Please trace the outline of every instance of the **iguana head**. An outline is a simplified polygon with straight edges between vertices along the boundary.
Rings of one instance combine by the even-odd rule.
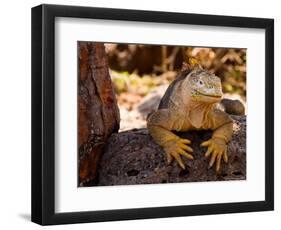
[[[221,82],[220,78],[209,72],[200,68],[195,68],[186,76],[185,83],[185,87],[188,87],[189,97],[190,95],[190,100],[200,102],[211,103],[215,103],[221,100],[223,94],[222,93],[222,89]]]

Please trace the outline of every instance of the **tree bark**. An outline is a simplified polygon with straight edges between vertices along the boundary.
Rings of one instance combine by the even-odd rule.
[[[108,63],[103,43],[91,42],[78,42],[78,115],[78,126],[79,166],[79,186],[96,180],[97,174],[97,168],[99,159],[104,149],[105,144],[109,136],[114,132],[118,132],[120,120],[119,112],[111,80],[108,69]]]

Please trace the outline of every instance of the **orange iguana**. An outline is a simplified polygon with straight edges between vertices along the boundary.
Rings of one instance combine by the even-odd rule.
[[[217,104],[222,98],[222,90],[220,78],[212,74],[205,70],[199,65],[191,60],[192,67],[182,71],[178,78],[172,82],[166,91],[159,105],[158,110],[150,114],[147,119],[147,126],[149,131],[155,142],[163,148],[166,154],[168,165],[175,159],[183,170],[185,166],[181,158],[183,156],[189,159],[193,159],[192,154],[193,150],[190,146],[191,140],[181,138],[174,134],[173,131],[208,130],[213,130],[212,138],[202,143],[201,146],[208,147],[205,157],[210,157],[209,167],[212,167],[216,161],[216,171],[220,171],[221,158],[226,164],[228,161],[227,148],[227,144],[231,139],[233,127],[233,122],[229,115],[221,110],[217,109]]]

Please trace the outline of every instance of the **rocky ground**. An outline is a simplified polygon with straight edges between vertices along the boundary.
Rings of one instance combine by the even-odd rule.
[[[194,152],[194,160],[189,160],[183,159],[187,167],[184,171],[174,162],[169,166],[166,165],[163,149],[156,144],[148,133],[147,129],[135,129],[114,134],[110,138],[100,163],[99,177],[99,181],[98,185],[117,185],[140,184],[166,183],[181,182],[211,181],[240,180],[246,179],[246,116],[231,116],[235,122],[234,127],[234,132],[232,140],[228,145],[229,162],[226,166],[223,162],[220,174],[216,173],[214,168],[208,169],[208,160],[204,156],[205,148],[200,147],[200,143],[210,138],[211,133],[202,131],[198,132],[181,133],[181,136],[191,139]]]

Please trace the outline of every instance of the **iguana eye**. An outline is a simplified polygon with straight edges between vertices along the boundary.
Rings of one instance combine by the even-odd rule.
[[[203,85],[203,81],[201,79],[199,82],[200,85]]]

